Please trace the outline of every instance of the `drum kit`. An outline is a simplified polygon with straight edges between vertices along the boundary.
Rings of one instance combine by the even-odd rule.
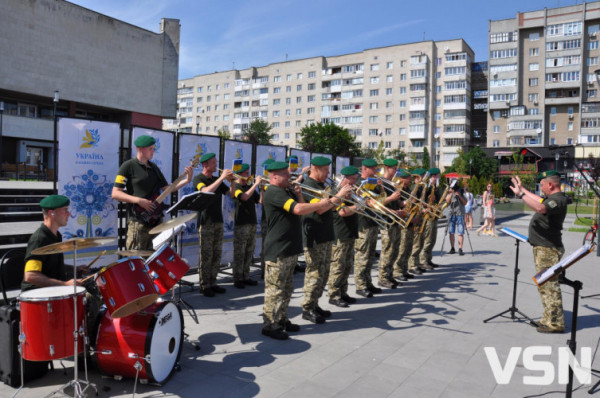
[[[90,387],[97,391],[96,386],[88,381],[86,356],[84,354],[85,380],[78,379],[78,354],[87,353],[91,333],[97,335],[90,344],[90,354],[97,354],[97,363],[101,371],[116,378],[129,377],[145,382],[164,384],[178,367],[184,337],[182,311],[177,303],[159,298],[175,287],[190,267],[166,241],[157,251],[118,251],[119,256],[132,255],[102,268],[82,281],[93,280],[104,301],[93,332],[88,333],[85,314],[86,290],[83,286],[55,286],[35,289],[23,292],[19,297],[21,313],[21,332],[19,337],[21,360],[38,361],[49,361],[74,357],[74,379],[50,395],[63,391],[68,387],[73,387],[75,396],[80,397]],[[75,238],[66,241],[38,248],[31,254],[40,255],[74,252],[74,280],[76,275],[78,249],[103,246],[116,238]],[[189,221],[189,217],[178,217],[156,227],[164,231]],[[145,262],[141,257],[148,257]]]

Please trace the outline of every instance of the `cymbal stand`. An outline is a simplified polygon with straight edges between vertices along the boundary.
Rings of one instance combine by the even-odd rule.
[[[88,381],[87,366],[87,361],[85,358],[88,350],[84,349],[84,356],[85,380],[78,379],[78,345],[79,335],[85,336],[85,328],[82,326],[78,331],[77,324],[78,317],[77,302],[77,286],[76,282],[77,278],[77,240],[74,243],[74,256],[73,279],[74,282],[73,287],[74,315],[74,329],[73,333],[74,341],[74,379],[62,386],[57,390],[47,395],[46,397],[50,397],[60,392],[65,395],[67,395],[64,390],[68,387],[72,386],[74,390],[73,392],[74,396],[78,398],[83,397],[86,390],[90,387],[92,387],[98,396],[98,391],[96,385]],[[82,390],[82,384],[87,385]],[[86,344],[86,340],[84,337],[84,345]]]
[[[179,286],[177,299],[175,299],[175,285],[171,290],[171,299],[175,304],[184,308],[192,318],[196,324],[199,324],[198,318],[194,308],[181,297],[182,279],[178,281]],[[173,243],[175,243],[176,247],[176,252],[182,259],[183,238],[182,236],[185,229],[183,229],[176,234],[172,238]],[[183,333],[186,340],[194,347],[196,351],[200,350],[200,345],[196,342],[189,340],[189,334],[184,331]]]

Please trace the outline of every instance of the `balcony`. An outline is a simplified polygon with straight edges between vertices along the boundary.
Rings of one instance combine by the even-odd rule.
[[[496,101],[492,102],[489,102],[489,110],[496,110],[509,109],[511,104],[511,102],[509,101]]]
[[[3,119],[2,135],[6,137],[16,137],[24,139],[31,139],[53,141],[53,120],[49,119],[33,118],[18,116],[4,114],[2,119]]]
[[[578,96],[576,97],[560,97],[552,98],[546,97],[545,100],[545,104],[547,105],[551,105],[572,104],[578,104],[579,102],[579,98]]]
[[[442,138],[445,139],[467,139],[468,137],[468,135],[466,131],[459,131],[457,132],[443,132],[442,134]]]
[[[572,81],[546,81],[546,89],[550,89],[569,88],[578,88],[582,85],[580,80],[574,80]]]
[[[419,139],[425,139],[426,137],[426,132],[409,132],[408,134],[408,138],[412,140]]]
[[[422,111],[426,110],[427,107],[425,103],[421,104],[411,104],[409,107],[409,111]]]
[[[536,129],[514,129],[508,130],[506,134],[508,138],[518,136],[532,136],[537,137],[539,132],[539,134],[541,134],[543,129],[540,128]]]
[[[465,102],[460,102],[456,103],[444,103],[443,105],[443,109],[445,110],[449,110],[466,109],[470,110],[470,106]]]

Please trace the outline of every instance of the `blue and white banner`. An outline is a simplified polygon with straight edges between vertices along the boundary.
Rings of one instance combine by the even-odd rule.
[[[222,208],[224,224],[224,241],[222,255],[222,263],[233,262],[233,232],[235,221],[235,204],[232,198],[228,196],[223,196],[222,204]],[[252,144],[239,141],[230,140],[226,140],[224,148],[224,169],[233,169],[234,160],[241,160],[241,163],[248,163],[251,167],[252,155]]]
[[[59,146],[58,166],[58,193],[69,197],[71,215],[67,225],[60,230],[64,240],[72,238],[107,237],[117,237],[118,203],[111,198],[112,187],[119,168],[119,155],[120,129],[119,124],[68,118],[60,118],[57,125]],[[100,251],[97,247],[78,252],[78,265],[87,265],[86,261]],[[115,254],[101,257],[94,267],[106,265],[116,260]],[[117,240],[112,244],[101,248],[111,251],[117,249]],[[72,258],[72,254],[65,257]]]
[[[154,156],[151,161],[155,163],[162,172],[168,183],[172,183],[173,170],[174,136],[172,132],[151,129],[139,127],[133,127],[131,135],[132,158],[136,156],[136,151],[134,143],[137,138],[141,135],[148,135],[156,139]],[[170,202],[170,195],[165,199],[164,203],[169,204]],[[164,215],[168,219],[168,215]]]
[[[351,158],[347,157],[336,156],[335,161],[335,173],[336,175],[340,175],[342,169],[350,165],[350,159]]]
[[[179,174],[183,173],[186,166],[190,165],[192,161],[197,162],[206,153],[215,153],[219,162],[220,144],[220,138],[213,136],[186,134],[179,135]],[[186,228],[183,237],[183,244],[182,255],[192,267],[197,265],[199,257],[199,245],[197,220],[195,219],[186,224]],[[195,188],[191,182],[179,190],[179,197],[194,192]],[[197,166],[194,170],[194,176],[198,175],[202,170],[202,166],[199,162]],[[180,212],[180,216],[189,212]]]

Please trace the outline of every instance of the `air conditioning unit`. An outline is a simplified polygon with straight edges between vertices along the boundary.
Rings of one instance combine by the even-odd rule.
[[[568,117],[570,120],[573,120],[574,116],[574,114],[569,114]]]
[[[447,46],[444,47],[444,52],[447,53],[450,51],[449,47]]]
[[[589,81],[586,83],[590,86],[593,86],[594,82],[593,81]]]
[[[539,103],[537,100],[533,102],[535,106],[536,104],[536,107]]]
[[[596,37],[597,36],[597,32],[591,32],[590,35],[592,37]]]

